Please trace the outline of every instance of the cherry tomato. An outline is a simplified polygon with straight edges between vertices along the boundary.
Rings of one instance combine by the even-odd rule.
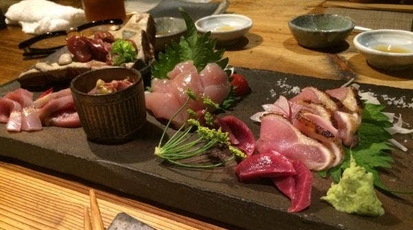
[[[239,97],[245,96],[251,92],[251,90],[247,81],[243,75],[234,73],[236,74],[232,74],[232,78],[231,85],[233,86],[235,91],[235,95]]]

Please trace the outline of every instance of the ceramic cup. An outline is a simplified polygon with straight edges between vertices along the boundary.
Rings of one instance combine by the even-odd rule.
[[[114,67],[108,68],[91,70],[80,75],[73,79],[70,86],[74,99],[76,108],[83,128],[89,140],[106,144],[114,144],[128,141],[134,138],[146,120],[146,112],[143,81],[139,71],[131,68]],[[127,78],[134,83],[131,86],[113,93],[101,95],[93,95],[87,93],[95,87],[98,78],[108,83],[114,80],[123,80]]]

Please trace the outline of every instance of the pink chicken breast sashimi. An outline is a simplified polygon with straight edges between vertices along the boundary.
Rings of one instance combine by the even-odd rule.
[[[147,92],[145,95],[145,103],[147,108],[157,119],[164,120],[170,120],[174,115],[184,104],[188,100],[187,90],[190,89],[195,95],[197,99],[196,101],[191,100],[187,105],[172,121],[173,127],[179,127],[186,122],[188,118],[187,109],[191,109],[195,111],[203,110],[205,106],[202,101],[202,97],[208,97],[214,102],[220,105],[229,94],[231,87],[228,77],[225,72],[216,63],[209,63],[199,74],[192,61],[188,61],[179,64],[167,75],[169,79],[152,79],[151,92]]]
[[[317,115],[310,113],[308,113],[301,111],[292,122],[293,126],[297,128],[300,132],[309,137],[323,144],[326,148],[330,150],[334,156],[334,160],[330,167],[336,166],[342,162],[344,158],[344,152],[338,130],[334,128],[329,121]]]
[[[354,147],[358,142],[358,138],[356,134],[361,123],[362,104],[355,88],[351,87],[344,87],[327,90],[324,92],[312,87],[306,87],[297,95],[289,100],[294,103],[309,102],[315,104],[322,105],[328,111],[330,111],[332,120],[339,132],[339,136],[341,139],[343,144],[348,147]]]
[[[69,95],[58,97],[60,98],[54,98],[50,100],[42,107],[37,110],[38,115],[43,124],[47,126],[70,127],[81,127],[79,116],[75,110],[74,101],[72,95],[68,94]]]
[[[334,111],[338,109],[337,105],[331,98],[328,94],[314,87],[307,87],[303,89],[302,90],[299,94],[289,100],[292,102],[296,103],[301,101],[314,103],[317,104],[323,105],[327,110]]]
[[[20,88],[17,89],[6,94],[3,98],[7,98],[14,101],[18,102],[22,107],[25,107],[31,105],[33,102],[33,93],[27,90]]]
[[[6,127],[8,131],[11,131],[18,132],[21,130],[22,116],[22,106],[17,102],[7,98],[0,98],[0,122],[2,123],[6,123]]]
[[[325,146],[333,155],[331,163],[326,169],[336,166],[341,163],[344,158],[344,151],[343,146],[350,147],[354,147],[358,142],[357,132],[361,123],[362,103],[356,89],[352,87],[344,87],[322,91],[313,87],[305,87],[299,94],[288,100],[284,96],[280,96],[273,104],[267,104],[263,105],[264,111],[258,112],[251,116],[252,120],[260,122],[262,118],[269,114],[275,114],[283,117],[289,122],[301,133],[307,137]]]
[[[54,93],[50,92],[33,101],[33,93],[24,89],[20,88],[6,94],[3,98],[0,98],[0,123],[7,123],[7,130],[16,132],[23,131],[35,131],[42,130],[44,125],[63,127],[80,127],[80,120],[75,109],[72,95],[70,89],[64,89]]]
[[[30,106],[33,102],[33,93],[27,90],[19,88],[6,94],[2,99],[8,99],[20,105],[12,111],[10,112],[7,123],[7,130],[10,131],[18,132],[22,130],[28,131],[32,130],[39,130],[38,124],[39,124],[38,118],[36,121],[36,116],[33,116],[34,113]]]
[[[325,91],[327,94],[341,102],[344,107],[351,112],[355,112],[360,114],[362,111],[362,103],[359,96],[358,95],[357,89],[353,87],[339,87],[341,88],[330,89]]]
[[[276,151],[282,154],[292,160],[302,161],[310,170],[324,170],[331,166],[335,159],[335,157],[331,150],[319,142],[303,134],[286,119],[280,115],[272,114],[268,114],[261,118],[260,136],[256,144],[257,151],[261,153],[270,151]]]

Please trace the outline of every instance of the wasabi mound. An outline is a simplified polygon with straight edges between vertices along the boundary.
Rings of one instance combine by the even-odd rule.
[[[326,201],[333,206],[336,210],[348,213],[376,217],[384,214],[384,209],[382,208],[382,204],[376,195],[373,182],[373,174],[368,172],[362,167],[357,165],[354,159],[351,157],[350,163],[350,167],[344,170],[341,180],[338,184],[333,184],[327,192],[326,196],[321,197],[321,199]]]

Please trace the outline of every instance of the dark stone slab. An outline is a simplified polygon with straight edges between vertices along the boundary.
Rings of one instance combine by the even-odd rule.
[[[289,200],[273,187],[269,181],[253,184],[242,184],[237,181],[232,165],[211,170],[191,170],[168,167],[155,160],[153,153],[163,127],[151,117],[140,134],[134,141],[120,145],[102,145],[88,142],[82,128],[68,129],[45,127],[43,131],[35,132],[8,133],[4,124],[0,124],[0,155],[64,174],[71,175],[126,193],[178,209],[245,229],[377,229],[408,230],[413,226],[413,196],[403,195],[396,199],[379,192],[378,194],[387,214],[377,218],[370,218],[347,214],[336,211],[325,202],[320,201],[320,197],[324,195],[331,183],[315,174],[311,207],[303,212],[292,214],[285,212],[289,206]],[[345,82],[339,81],[318,79],[276,72],[250,69],[236,69],[248,78],[253,92],[232,111],[227,112],[238,117],[246,123],[258,138],[259,126],[248,119],[255,112],[261,110],[261,104],[274,102],[280,94],[291,96],[293,91],[310,85],[323,89],[338,87]],[[392,155],[396,162],[391,170],[382,172],[382,179],[386,185],[396,190],[413,190],[412,170],[413,162],[412,150],[413,146],[411,136],[398,136],[397,139],[409,148],[409,152],[393,151]],[[401,113],[405,121],[413,125],[412,108],[402,108],[391,103],[390,98],[403,100],[408,104],[412,104],[412,91],[371,85],[362,85],[360,89],[385,96],[383,102],[388,103],[388,111]],[[0,87],[0,96],[20,86],[16,81]]]

